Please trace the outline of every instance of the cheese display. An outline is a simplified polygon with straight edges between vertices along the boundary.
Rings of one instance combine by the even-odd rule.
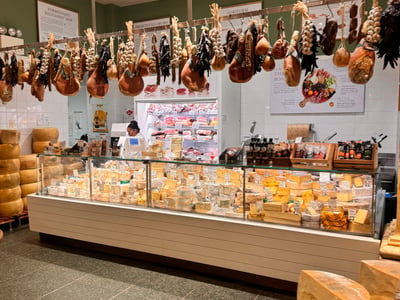
[[[20,143],[20,132],[19,130],[15,130],[1,129],[0,132],[0,144],[15,144],[15,145]]]
[[[18,159],[0,159],[0,175],[2,175],[12,173],[19,172],[20,168],[20,160]]]
[[[392,260],[381,259],[379,260],[364,260],[361,262],[360,275],[360,282],[368,291],[371,297],[370,300],[387,299],[395,299],[400,292],[400,262]]]
[[[23,200],[20,198],[6,202],[0,202],[0,217],[12,217],[21,214],[23,210],[24,206]]]
[[[363,300],[370,299],[370,295],[367,289],[359,283],[355,281],[340,275],[328,272],[313,270],[303,270],[300,275],[297,290],[297,300],[315,300],[319,299],[330,300],[336,299],[345,300]]]
[[[23,170],[37,169],[39,166],[38,162],[38,158],[36,154],[28,154],[26,155],[22,155],[19,157],[20,165],[20,169]]]
[[[33,128],[32,131],[32,141],[35,142],[43,142],[52,141],[57,141],[59,137],[59,132],[58,128]]]

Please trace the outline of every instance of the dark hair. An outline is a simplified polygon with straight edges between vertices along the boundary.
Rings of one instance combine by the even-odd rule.
[[[134,130],[138,130],[136,131],[140,132],[140,129],[137,122],[138,121],[132,120],[128,126],[127,128],[133,129]]]

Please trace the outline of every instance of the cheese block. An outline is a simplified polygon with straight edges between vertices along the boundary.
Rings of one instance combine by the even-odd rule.
[[[362,187],[363,187],[364,183],[362,178],[358,176],[359,177],[355,177],[353,180],[354,186],[359,188]]]
[[[0,189],[0,203],[8,202],[16,200],[21,198],[21,189],[19,185],[17,186],[12,188],[6,189]]]
[[[310,189],[290,189],[290,195],[293,196],[303,196],[305,194],[312,194],[312,190]]]
[[[330,196],[326,195],[319,195],[317,199],[318,199],[318,201],[324,202],[328,202],[331,198]]]
[[[281,202],[264,202],[263,205],[263,210],[266,211],[273,211],[282,212],[283,207]]]
[[[361,260],[360,277],[360,282],[368,291],[372,300],[396,299],[396,297],[400,292],[400,262],[392,260],[382,259],[377,260]]]
[[[363,300],[370,299],[369,291],[359,283],[346,277],[333,273],[315,270],[302,270],[299,278],[297,292],[297,300],[323,300]]]
[[[20,160],[18,159],[1,159],[0,162],[0,174],[2,175],[12,173],[19,172],[20,168]]]
[[[22,199],[20,198],[7,202],[0,202],[0,217],[13,217],[22,213],[23,211],[24,204]]]
[[[53,140],[57,141],[59,137],[59,132],[58,128],[33,128],[32,131],[32,140],[33,142],[40,141],[49,141]]]
[[[354,223],[363,224],[369,223],[368,221],[369,211],[365,209],[358,209],[355,216],[353,221]]]
[[[351,222],[349,222],[349,224],[348,231],[357,233],[372,234],[373,231],[372,224],[362,224]]]
[[[20,183],[20,176],[19,172],[13,172],[15,173],[3,174],[5,175],[0,175],[0,189],[6,189],[13,188],[19,185]]]
[[[302,182],[300,183],[288,180],[287,182],[286,180],[286,187],[287,187],[291,189],[312,189],[312,183],[311,181],[307,182]]]
[[[62,164],[58,164],[60,165],[48,166],[43,167],[43,175],[44,179],[53,179],[51,178],[62,176],[64,173],[64,169]]]
[[[0,144],[19,144],[20,142],[20,131],[18,130],[11,130],[4,129],[0,130]]]
[[[20,147],[17,143],[17,145],[11,144],[0,144],[0,160],[4,160],[13,159],[19,158],[20,154]]]
[[[40,178],[38,169],[31,169],[27,170],[20,170],[19,175],[20,173],[20,185],[25,184],[34,183],[41,179]]]
[[[307,182],[311,182],[311,174],[302,174],[300,175],[290,174],[287,178],[288,181],[294,182],[299,184]]]
[[[289,196],[290,194],[290,189],[285,187],[278,187],[277,191],[277,195],[285,196]]]
[[[29,154],[25,155],[21,155],[19,158],[20,162],[20,169],[23,170],[35,169],[39,167],[38,158],[36,154]]]
[[[353,199],[351,191],[349,192],[337,192],[337,195],[336,196],[338,201],[345,202],[353,201],[351,200]]]

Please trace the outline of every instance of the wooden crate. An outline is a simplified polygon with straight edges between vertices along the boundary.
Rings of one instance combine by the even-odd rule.
[[[371,160],[361,159],[339,159],[338,156],[338,146],[336,143],[333,161],[333,165],[334,169],[351,169],[360,170],[375,171],[378,167],[378,148],[377,144],[373,144],[372,151],[372,158]]]
[[[294,157],[298,144],[295,144],[290,157],[291,162],[293,168],[311,169],[320,170],[329,170],[333,169],[333,157],[335,149],[335,144],[327,143],[310,143],[306,142],[301,144],[322,145],[328,148],[324,159],[299,158]]]
[[[291,167],[292,165],[290,157],[273,157],[272,160],[272,166],[277,167]]]

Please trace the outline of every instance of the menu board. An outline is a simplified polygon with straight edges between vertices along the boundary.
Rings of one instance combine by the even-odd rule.
[[[49,33],[53,33],[56,40],[68,38],[79,37],[79,16],[78,12],[73,11],[54,5],[48,3],[40,0],[37,0],[37,13],[38,25],[39,41],[42,42],[47,41],[49,37]]]
[[[353,84],[348,78],[348,67],[340,68],[333,65],[332,60],[332,56],[319,57],[317,61],[318,67],[315,71],[304,76],[304,69],[298,87],[290,87],[286,84],[283,71],[283,60],[276,60],[276,66],[270,75],[270,112],[273,114],[285,114],[308,113],[312,114],[319,113],[345,113],[364,112],[364,99],[365,85]]]

